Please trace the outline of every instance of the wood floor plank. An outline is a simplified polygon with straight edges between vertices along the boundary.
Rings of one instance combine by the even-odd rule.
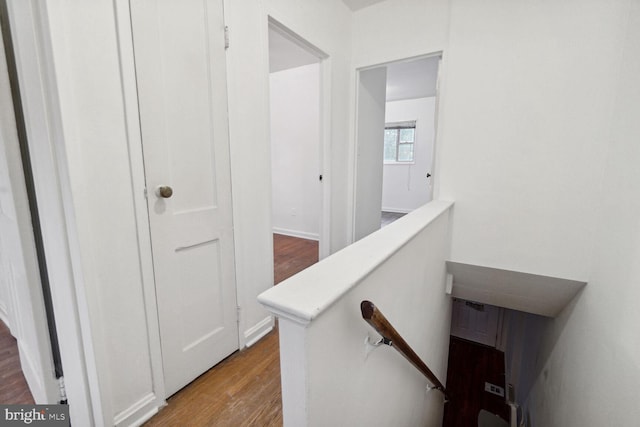
[[[35,404],[34,400],[22,371],[16,339],[12,336],[7,326],[0,320],[0,404]]]
[[[318,242],[316,241],[287,236],[278,234],[274,234],[273,238],[274,252],[274,283],[278,284],[297,273],[318,262]]]
[[[485,381],[503,387],[505,383],[505,368],[504,353],[489,347],[452,336],[450,340],[449,358],[446,387],[450,396],[450,400],[445,406],[443,427],[458,427],[477,426],[479,410],[484,409],[499,416],[508,421],[510,412],[504,398],[484,391]]]
[[[277,328],[251,347],[235,353],[202,375],[186,387],[168,399],[167,406],[144,425],[151,427],[187,426],[194,427],[234,427],[241,426],[264,427],[278,427],[283,425],[281,395],[279,345]],[[274,282],[277,284],[318,261],[318,242],[309,240],[274,234]]]
[[[390,224],[400,218],[406,215],[407,214],[403,213],[387,212],[383,211],[381,214],[381,228],[386,226]]]
[[[262,426],[262,418],[267,417],[273,425],[282,425],[281,407],[280,374],[277,331],[276,330],[250,348],[236,353],[208,371],[168,400],[168,405],[156,416],[147,423],[148,426],[230,426],[251,425],[251,420],[258,420]]]

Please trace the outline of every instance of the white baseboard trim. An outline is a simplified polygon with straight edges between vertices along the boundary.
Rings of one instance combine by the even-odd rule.
[[[0,304],[0,321],[1,321],[7,326],[9,330],[12,334],[13,335],[11,322],[9,321],[9,317],[7,309],[5,305],[1,303]]]
[[[162,399],[158,398],[155,393],[148,393],[129,407],[114,416],[113,422],[114,426],[123,426],[138,427],[148,420],[159,411],[160,408],[166,405],[166,402]]]
[[[416,209],[395,208],[387,207],[383,207],[382,210],[383,212],[400,213],[409,213]]]
[[[312,233],[281,228],[277,227],[272,228],[273,233],[278,234],[306,239],[311,240],[319,241],[319,233]]]
[[[134,421],[129,425],[132,427],[137,427],[141,426],[159,412],[160,407],[155,407],[148,411],[150,412],[144,414],[138,419]],[[166,405],[164,405],[160,406],[164,406]]]
[[[28,351],[24,347],[21,340],[18,340],[17,342],[21,367],[25,379],[36,404],[43,404],[48,403],[48,398],[41,374],[38,371]]]
[[[247,330],[246,330],[244,334],[245,340],[245,347],[250,347],[258,341],[272,330],[274,325],[274,321],[273,316],[268,316]]]

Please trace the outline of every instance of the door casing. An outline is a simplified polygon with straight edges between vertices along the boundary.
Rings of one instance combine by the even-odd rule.
[[[444,72],[445,66],[444,51],[435,51],[410,57],[387,61],[359,67],[355,70],[355,80],[354,89],[352,94],[353,122],[352,132],[353,136],[350,152],[351,162],[351,166],[349,172],[350,195],[351,195],[348,209],[350,213],[351,220],[349,224],[348,231],[352,243],[359,239],[357,237],[358,232],[356,223],[357,219],[358,192],[360,191],[358,184],[358,151],[359,147],[358,130],[358,108],[361,73],[369,70],[388,65],[395,62],[415,60],[425,58],[436,57],[440,57],[436,87],[436,102],[434,122],[434,142],[433,149],[430,181],[429,183],[433,200],[437,199],[439,194],[437,158],[440,136],[438,131],[441,114],[440,107],[445,84]],[[383,164],[381,159],[380,167],[382,170]]]

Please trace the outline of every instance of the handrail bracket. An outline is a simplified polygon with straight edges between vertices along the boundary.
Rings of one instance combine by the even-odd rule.
[[[381,337],[379,340],[370,344],[376,347],[380,346],[381,345],[385,345],[392,346],[392,341],[389,339],[385,337]]]

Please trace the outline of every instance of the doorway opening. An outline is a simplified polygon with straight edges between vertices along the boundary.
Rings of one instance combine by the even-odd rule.
[[[489,425],[509,427],[510,411],[507,402],[505,368],[505,326],[504,321],[505,309],[487,304],[453,298],[447,379],[447,390],[458,396],[446,405],[443,420],[443,426],[469,425],[486,425],[479,421],[489,416],[494,423]]]
[[[443,426],[474,425],[481,420],[486,423],[477,425],[508,426],[531,425],[528,419],[527,398],[537,375],[537,365],[542,336],[551,319],[539,315],[453,297],[447,381],[446,389],[457,397],[445,406]]]
[[[359,239],[384,226],[432,200],[433,196],[433,179],[438,87],[438,76],[441,57],[440,53],[432,55],[398,61],[358,70],[356,129],[356,142],[354,216],[354,241]]]
[[[322,252],[326,252],[326,220],[324,199],[327,189],[326,179],[323,175],[324,132],[323,115],[323,60],[327,57],[322,52],[274,20],[269,19],[269,64],[272,207],[272,224],[274,248],[274,283],[278,283],[299,271],[317,262]]]

